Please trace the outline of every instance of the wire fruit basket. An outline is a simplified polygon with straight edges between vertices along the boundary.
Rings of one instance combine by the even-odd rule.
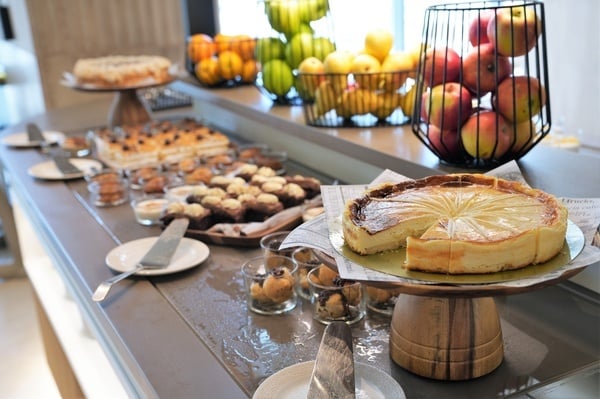
[[[486,1],[438,5],[427,8],[425,15],[420,59],[416,82],[417,99],[413,110],[412,131],[443,163],[476,168],[485,168],[521,158],[550,132],[551,122],[545,28],[544,4],[538,1],[521,1]]]

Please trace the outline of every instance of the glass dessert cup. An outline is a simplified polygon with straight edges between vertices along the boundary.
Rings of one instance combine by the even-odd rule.
[[[285,313],[295,309],[297,302],[297,295],[295,287],[296,283],[296,275],[297,267],[289,257],[273,255],[267,259],[263,256],[261,256],[250,259],[242,265],[242,272],[246,293],[248,309],[256,313],[266,315],[275,315]]]

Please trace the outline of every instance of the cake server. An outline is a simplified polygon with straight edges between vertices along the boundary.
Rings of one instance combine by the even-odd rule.
[[[315,364],[310,381],[307,398],[316,399],[329,399],[333,398],[346,399],[355,399],[355,380],[352,335],[350,327],[344,322],[333,322],[326,327],[319,348]]]
[[[108,293],[112,285],[141,270],[152,268],[166,268],[170,263],[171,259],[186,231],[189,224],[189,219],[185,218],[179,218],[172,221],[161,234],[158,239],[149,250],[135,266],[130,270],[114,276],[102,282],[96,289],[92,297],[93,300],[97,302],[104,300]]]
[[[26,127],[29,142],[38,144],[43,145],[46,141],[44,136],[40,129],[36,124],[32,123],[28,123]]]
[[[52,158],[55,164],[59,170],[63,175],[67,175],[78,174],[82,173],[82,170],[78,168],[72,163],[70,162],[68,158],[62,155],[53,155]]]

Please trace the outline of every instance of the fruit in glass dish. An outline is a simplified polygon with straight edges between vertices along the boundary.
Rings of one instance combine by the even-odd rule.
[[[426,128],[427,137],[429,144],[437,153],[441,159],[451,162],[460,160],[461,156],[460,136],[457,130],[440,130],[436,125],[429,124]]]
[[[499,114],[490,110],[479,110],[471,115],[460,130],[460,135],[463,146],[466,152],[475,159],[486,160],[498,159],[505,155],[510,147],[512,142],[513,133],[509,122]]]
[[[376,57],[364,53],[356,55],[352,61],[350,71],[353,75],[360,88],[370,90],[376,90],[380,80],[381,64]]]
[[[509,58],[497,54],[494,45],[490,43],[486,43],[473,48],[464,56],[462,66],[462,83],[473,92],[476,96],[480,97],[491,91],[495,91],[497,84],[510,75],[511,69],[511,64]]]
[[[546,93],[544,88],[536,77],[530,76],[512,76],[503,80],[498,86],[498,88],[492,99],[492,103],[495,109],[509,121],[517,123],[529,120],[540,112],[546,103]]]
[[[381,63],[383,62],[393,47],[393,36],[391,32],[382,28],[377,28],[371,30],[366,33],[364,43],[364,52],[376,58]]]
[[[472,98],[470,92],[463,86],[458,83],[452,82],[438,85],[425,92],[422,97],[422,104],[421,111],[423,119],[428,123],[434,125],[443,130],[459,130],[464,121],[469,117],[472,111]]]
[[[285,96],[290,91],[294,84],[294,76],[291,68],[284,60],[274,59],[263,65],[262,73],[263,87],[269,92],[278,96]]]
[[[431,87],[438,85],[445,82],[456,82],[458,81],[461,69],[461,56],[454,50],[447,47],[440,47],[429,49],[425,52],[423,74],[424,82],[426,86]]]
[[[537,15],[534,7],[528,6],[514,6],[510,7],[502,8],[497,9],[494,16],[490,20],[487,27],[487,32],[490,42],[494,44],[499,54],[510,57],[515,57],[525,55],[537,44],[537,40],[542,31],[541,20]]]
[[[477,14],[471,21],[468,32],[469,41],[473,46],[477,46],[481,44],[489,43],[490,41],[487,32],[487,27],[491,18],[495,15],[494,11],[490,10],[483,10],[477,13]]]

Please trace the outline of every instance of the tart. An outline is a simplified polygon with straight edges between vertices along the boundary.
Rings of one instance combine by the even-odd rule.
[[[171,66],[171,62],[168,58],[152,55],[112,55],[109,56],[93,58],[85,58],[77,60],[73,69],[73,73],[79,84],[89,84],[101,87],[126,87],[149,83],[159,84],[167,81],[171,78],[169,72]]]
[[[453,274],[468,274],[489,273],[522,268],[530,265],[548,261],[559,253],[564,244],[567,227],[567,209],[557,198],[540,190],[530,188],[520,183],[480,174],[452,174],[396,183],[386,183],[369,190],[361,197],[348,202],[342,216],[342,229],[345,243],[353,251],[363,256],[406,247],[406,260],[403,266],[409,270]]]

